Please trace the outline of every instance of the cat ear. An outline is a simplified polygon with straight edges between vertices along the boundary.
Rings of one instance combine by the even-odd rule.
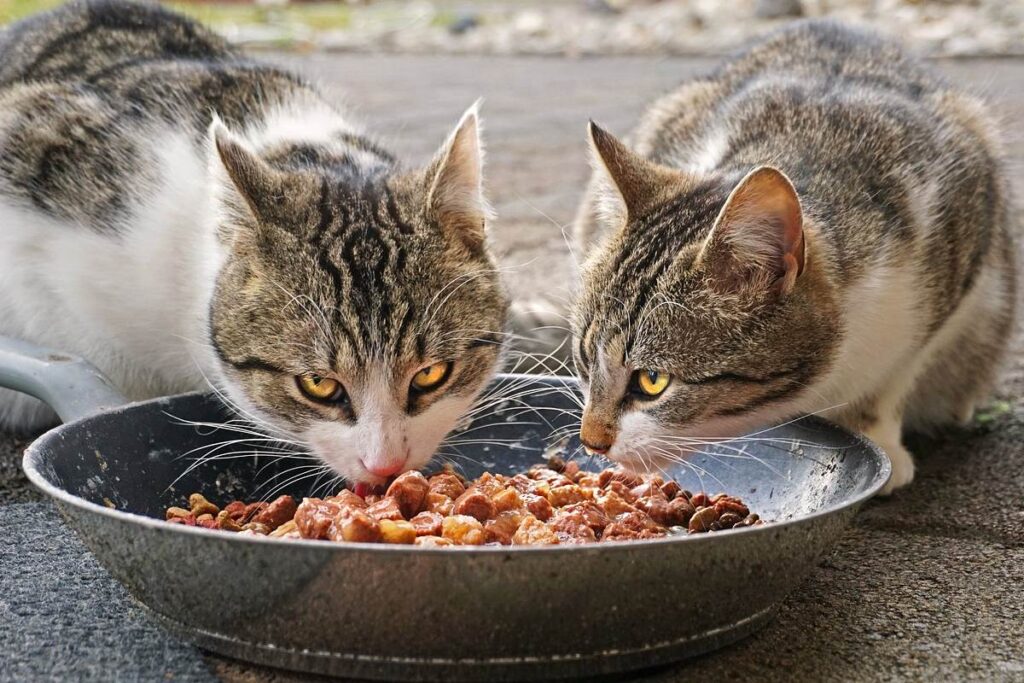
[[[805,260],[805,246],[801,205],[796,190],[785,174],[773,167],[763,166],[752,171],[741,180],[728,197],[705,244],[702,256],[709,264],[715,277],[730,287],[754,280],[763,280],[783,295],[792,291],[798,276],[803,272]]]
[[[474,251],[481,249],[484,243],[486,222],[492,213],[483,195],[483,157],[478,110],[481,101],[477,100],[465,113],[455,129],[438,152],[427,172],[428,193],[426,206],[442,228],[456,237]]]
[[[680,171],[656,164],[634,152],[614,136],[590,120],[588,127],[592,161],[598,184],[598,209],[603,218],[611,224],[623,225],[628,218],[642,215],[646,210],[677,193],[686,176]]]
[[[232,210],[243,212],[247,208],[254,218],[273,216],[287,196],[282,175],[267,164],[241,140],[234,136],[216,115],[210,127],[210,137],[212,145],[211,174],[213,178],[220,179],[220,190],[222,198]],[[240,205],[236,198],[244,200],[244,206]]]

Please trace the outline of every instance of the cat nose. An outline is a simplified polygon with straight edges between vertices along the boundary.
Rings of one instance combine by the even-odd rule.
[[[580,430],[580,441],[587,450],[593,454],[604,455],[611,449],[617,436],[614,427],[609,425],[607,421],[594,418],[589,409],[584,412]]]
[[[605,455],[611,447],[611,444],[603,444],[605,443],[597,444],[591,443],[585,440],[581,440],[581,442],[588,454],[595,455]]]
[[[405,460],[399,461],[396,460],[384,463],[376,463],[368,464],[363,460],[363,464],[366,470],[375,476],[384,477],[388,477],[398,473],[402,470],[405,464]]]

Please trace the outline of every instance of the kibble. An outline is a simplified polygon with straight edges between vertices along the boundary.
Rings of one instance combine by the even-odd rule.
[[[215,505],[207,500],[201,493],[194,493],[189,496],[189,504],[190,512],[198,518],[204,514],[217,515],[220,509]]]
[[[403,520],[398,521],[386,520],[381,520],[379,523],[381,539],[380,540],[385,543],[398,544],[411,544],[415,543],[417,536],[417,530],[410,522]]]
[[[168,507],[164,513],[168,523],[276,538],[329,540],[339,542],[406,544],[427,547],[498,545],[556,545],[651,539],[679,533],[706,533],[765,524],[741,499],[721,493],[710,496],[703,492],[692,494],[674,481],[655,475],[639,475],[614,466],[599,473],[581,471],[578,463],[557,456],[514,476],[487,473],[471,482],[449,470],[427,477],[417,472],[407,472],[394,479],[385,492],[360,490],[361,495],[346,489],[325,498],[305,498],[300,504],[287,494],[268,502],[231,501],[221,508],[197,492],[188,497],[188,507]]]
[[[692,533],[698,533],[712,530],[711,525],[718,520],[718,511],[713,507],[698,507],[688,523],[688,530]]]

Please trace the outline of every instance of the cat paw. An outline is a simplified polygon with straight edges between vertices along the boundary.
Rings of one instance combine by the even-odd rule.
[[[915,467],[912,456],[900,443],[890,444],[883,444],[879,444],[888,456],[891,464],[891,475],[887,483],[883,486],[877,495],[884,496],[891,495],[895,490],[911,483],[914,477]]]

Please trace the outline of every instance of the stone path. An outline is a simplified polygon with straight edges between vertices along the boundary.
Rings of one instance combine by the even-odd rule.
[[[703,658],[631,679],[649,681],[734,680],[1024,680],[1024,401],[1024,334],[1018,334],[1014,357],[1001,388],[1001,403],[972,427],[940,438],[913,442],[921,469],[912,488],[867,506],[836,549],[784,605],[773,625],[743,643]],[[626,133],[647,101],[710,63],[691,59],[604,58],[578,61],[538,58],[434,57],[312,55],[277,57],[349,99],[364,120],[400,153],[424,161],[469,104],[482,95],[488,148],[488,186],[500,218],[493,233],[513,291],[525,296],[540,283],[546,291],[567,295],[569,258],[561,230],[570,221],[587,174],[583,125],[591,117],[618,133]],[[952,79],[988,93],[998,114],[1009,124],[1006,149],[1018,197],[1024,197],[1024,133],[1018,123],[1024,115],[1024,59],[939,63]],[[25,443],[0,434],[0,505],[39,500],[20,476],[16,460]],[[229,681],[293,681],[299,678],[207,656],[209,672]],[[168,660],[167,675],[175,681],[194,678],[190,663],[180,670]],[[16,661],[43,654],[15,648],[4,653]],[[17,552],[10,545],[2,568],[14,568]],[[103,671],[98,662],[85,662],[79,671]],[[181,654],[170,645],[163,651],[175,659]],[[0,594],[0,615],[11,608]]]

